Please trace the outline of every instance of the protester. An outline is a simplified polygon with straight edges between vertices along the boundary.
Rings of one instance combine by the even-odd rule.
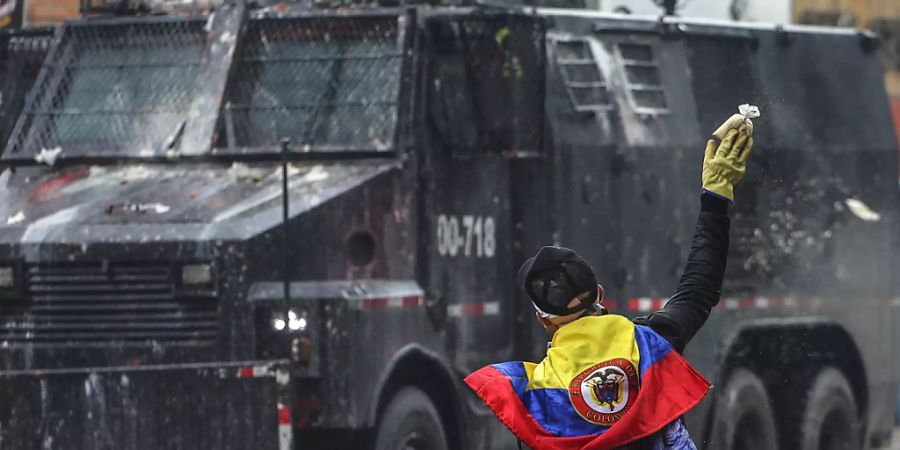
[[[517,281],[535,307],[537,319],[553,335],[545,358],[538,363],[516,361],[490,365],[470,374],[465,381],[519,440],[534,449],[695,449],[680,417],[702,400],[709,388],[709,384],[680,354],[719,301],[727,257],[729,227],[728,208],[733,199],[733,189],[743,176],[752,145],[752,126],[734,121],[717,148],[715,140],[708,141],[703,162],[700,213],[687,263],[677,290],[661,311],[631,321],[623,316],[608,314],[602,306],[604,292],[589,265],[570,248],[545,247],[522,265]]]

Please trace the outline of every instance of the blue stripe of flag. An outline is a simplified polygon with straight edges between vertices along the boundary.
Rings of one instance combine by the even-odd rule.
[[[668,354],[673,349],[670,343],[650,328],[642,325],[635,325],[635,339],[640,351],[639,376],[643,377],[647,370]]]
[[[522,362],[507,362],[492,365],[493,367],[510,379],[514,391],[531,415],[543,429],[554,435],[564,437],[572,437],[601,434],[610,428],[593,424],[580,417],[572,406],[567,389],[550,389],[544,388],[527,391],[528,378]]]

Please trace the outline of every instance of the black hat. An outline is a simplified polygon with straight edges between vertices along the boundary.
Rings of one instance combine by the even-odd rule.
[[[598,285],[594,272],[587,263],[573,251],[565,247],[545,246],[535,256],[525,261],[518,272],[518,283],[538,309],[546,313],[561,316],[583,311],[598,300]],[[570,309],[567,305],[575,298],[580,299],[580,304]]]

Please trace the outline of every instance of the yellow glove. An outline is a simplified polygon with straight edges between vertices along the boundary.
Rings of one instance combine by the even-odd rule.
[[[702,171],[702,183],[703,189],[734,202],[733,190],[734,186],[738,184],[744,174],[747,160],[752,148],[753,140],[746,126],[741,126],[740,129],[731,128],[717,148],[714,140],[710,139],[707,144]]]

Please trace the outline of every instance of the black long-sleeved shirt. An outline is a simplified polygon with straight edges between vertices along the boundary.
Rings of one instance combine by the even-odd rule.
[[[724,274],[729,243],[729,234],[728,201],[709,193],[702,193],[701,198],[701,209],[686,266],[682,275],[678,289],[662,309],[645,316],[634,319],[635,324],[648,326],[668,340],[678,352],[682,352],[688,343],[705,322],[714,306],[719,302]]]
[[[720,298],[729,243],[729,229],[730,223],[727,213],[729,202],[712,194],[704,193],[701,197],[701,208],[688,258],[678,289],[662,309],[645,316],[634,319],[635,324],[648,326],[668,340],[678,352],[682,352],[690,340],[703,325]],[[619,450],[648,450],[652,447],[653,436],[619,448]]]

